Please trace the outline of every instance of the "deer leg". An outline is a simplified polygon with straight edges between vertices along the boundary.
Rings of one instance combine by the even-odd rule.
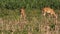
[[[57,20],[57,15],[55,13],[54,15],[56,18]]]
[[[45,16],[46,15],[46,11],[43,15]]]

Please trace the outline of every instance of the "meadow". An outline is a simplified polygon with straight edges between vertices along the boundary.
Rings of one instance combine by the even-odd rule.
[[[39,9],[27,9],[29,10],[25,9],[26,11],[26,20],[25,20],[21,18],[20,19],[20,14],[18,9],[13,10],[7,9],[9,10],[5,9],[0,9],[0,34],[48,34],[46,33],[55,34],[59,34],[60,30],[59,32],[60,28],[60,20],[59,16],[60,18],[59,13],[60,15],[59,10],[55,10],[58,12],[56,12],[58,15],[57,23],[56,20],[54,17],[50,17],[46,15],[45,17],[43,16],[41,10]],[[49,30],[47,26],[51,27],[49,28]],[[56,28],[56,29],[55,30],[55,28]]]
[[[48,1],[44,0],[0,0],[0,34],[59,34],[60,32],[60,0],[46,0]],[[55,12],[58,16],[57,20],[55,17],[51,16],[48,15],[48,14],[45,16],[43,16],[42,12],[42,8],[47,7],[47,6],[52,8],[52,10],[53,8]],[[20,9],[23,5],[25,8],[26,19],[25,21],[22,17],[21,19]]]

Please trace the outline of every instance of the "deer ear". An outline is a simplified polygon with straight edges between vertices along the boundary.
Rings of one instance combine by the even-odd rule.
[[[21,9],[20,8],[19,13],[21,13]]]
[[[21,13],[21,8],[20,11]]]

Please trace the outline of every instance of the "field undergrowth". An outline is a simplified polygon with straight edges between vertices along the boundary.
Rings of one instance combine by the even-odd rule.
[[[56,20],[54,17],[51,17],[51,16],[49,17],[49,16],[43,16],[41,10],[40,9],[28,9],[28,10],[26,9],[26,12],[25,12],[26,13],[26,20],[24,20],[24,19],[20,18],[20,13],[18,9],[15,9],[15,10],[10,10],[10,9],[2,9],[0,8],[0,34],[59,34],[60,33],[60,18],[59,18],[60,16],[59,16],[60,13],[59,10],[55,10],[58,16],[58,19]],[[57,21],[57,22],[56,22]]]

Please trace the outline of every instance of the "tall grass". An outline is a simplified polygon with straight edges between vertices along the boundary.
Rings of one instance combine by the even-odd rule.
[[[25,6],[25,7],[30,9],[31,8],[40,8],[40,9],[46,6],[48,6],[55,9],[60,9],[60,0],[46,0],[48,1],[44,0],[40,1],[42,0],[0,0],[0,8],[13,9],[18,9],[23,6]]]
[[[50,33],[55,34],[59,34],[60,30],[59,32],[60,29],[59,27],[60,25],[59,26],[60,22],[59,18],[60,19],[58,14],[57,24],[54,23],[56,23],[55,18],[47,16],[44,17],[41,12],[41,10],[37,9],[29,9],[27,10],[26,8],[26,20],[25,20],[21,18],[20,19],[20,14],[18,9],[12,10],[8,9],[10,10],[5,9],[1,10],[3,9],[0,9],[0,34],[45,34]],[[57,14],[59,13],[58,11]],[[57,10],[56,9],[56,11],[57,11]]]

